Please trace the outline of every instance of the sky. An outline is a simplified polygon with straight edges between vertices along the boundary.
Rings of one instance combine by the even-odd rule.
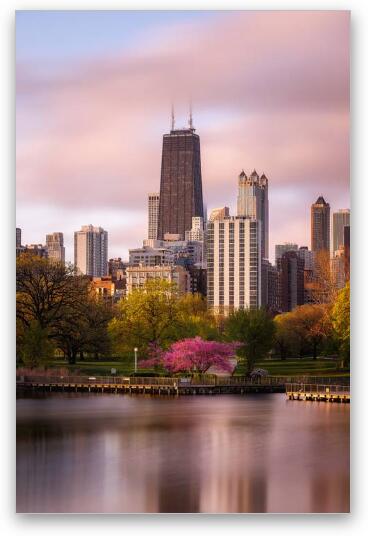
[[[270,226],[270,255],[272,260],[275,243],[291,242],[310,246],[310,205],[322,194],[333,210],[349,207],[349,31],[350,15],[344,11],[18,11],[16,17],[16,164],[17,226],[22,228],[22,244],[44,243],[46,234],[59,231],[64,233],[67,260],[73,261],[73,233],[86,223],[101,226],[109,232],[109,257],[128,258],[128,248],[139,247],[147,236],[147,194],[159,190],[162,136],[170,130],[171,103],[174,102],[177,128],[187,124],[190,99],[193,107],[194,126],[201,139],[202,175],[204,198],[208,214],[212,208],[227,205],[235,215],[238,176],[242,169],[266,174],[269,180]]]

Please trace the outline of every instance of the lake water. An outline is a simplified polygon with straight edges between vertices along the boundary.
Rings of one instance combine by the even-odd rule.
[[[20,397],[17,401],[17,512],[205,512],[210,513],[247,512],[349,512],[349,405],[311,402],[287,401],[285,394],[160,397],[103,394],[51,393],[46,395]]]

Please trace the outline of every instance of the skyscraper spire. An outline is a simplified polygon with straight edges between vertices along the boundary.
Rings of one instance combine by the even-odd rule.
[[[189,111],[189,127],[190,129],[194,129],[193,125],[192,108],[192,101],[190,98]]]
[[[175,118],[174,109],[174,105],[172,102],[171,107],[171,130],[174,130],[175,128]]]

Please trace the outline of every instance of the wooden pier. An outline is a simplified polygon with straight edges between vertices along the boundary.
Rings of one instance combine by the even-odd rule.
[[[350,403],[350,389],[349,385],[333,385],[293,383],[289,384],[286,384],[286,395],[289,400],[299,400],[308,401],[327,402]]]
[[[308,384],[302,383],[299,378],[297,383],[290,383],[290,378],[280,377],[265,377],[251,379],[239,376],[222,377],[218,376],[203,375],[198,377],[130,377],[58,376],[17,376],[17,388],[36,391],[51,392],[59,391],[63,392],[116,393],[163,395],[200,395],[264,393],[287,392],[289,399],[306,400],[321,400],[340,397],[341,401],[350,401],[349,386],[319,385],[317,377],[315,380],[314,389],[309,389]]]

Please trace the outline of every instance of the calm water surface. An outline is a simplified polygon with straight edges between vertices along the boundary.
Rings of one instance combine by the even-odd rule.
[[[349,512],[349,405],[290,401],[282,394],[235,396],[199,396],[176,398],[103,394],[54,394],[20,398],[17,402],[17,512],[262,512]]]

